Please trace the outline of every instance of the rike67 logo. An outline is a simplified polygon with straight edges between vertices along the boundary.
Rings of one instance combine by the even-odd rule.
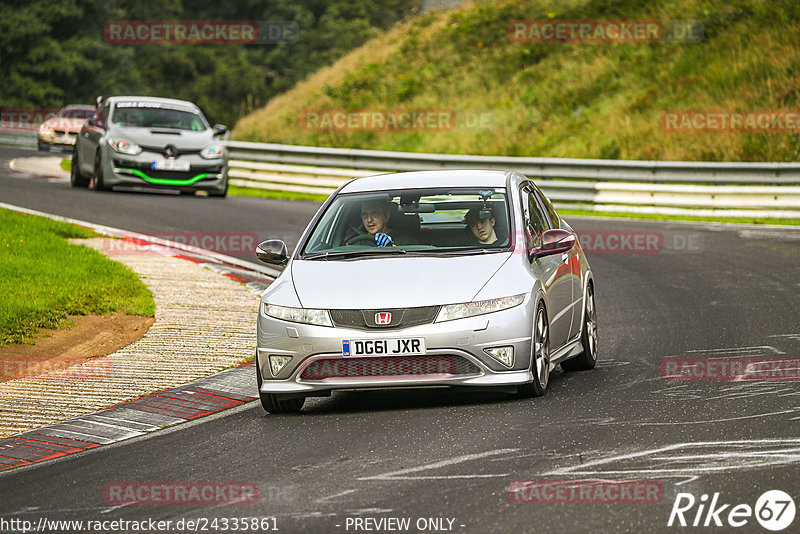
[[[716,491],[710,499],[708,494],[704,494],[698,499],[690,493],[678,493],[673,504],[668,521],[667,526],[718,527],[726,526],[730,528],[738,528],[750,524],[753,517],[764,528],[771,531],[782,531],[791,525],[795,517],[796,507],[792,497],[780,490],[769,490],[762,494],[757,500],[754,507],[744,503],[733,505],[723,502],[720,498],[720,493]]]

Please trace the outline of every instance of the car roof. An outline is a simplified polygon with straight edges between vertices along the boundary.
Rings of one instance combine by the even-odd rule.
[[[506,187],[509,171],[491,170],[436,170],[432,171],[419,171],[384,174],[357,178],[346,184],[339,193],[347,193],[377,191],[400,189],[412,189],[442,187]]]
[[[121,102],[149,102],[165,104],[179,105],[193,108],[197,108],[197,105],[189,101],[161,97],[139,96],[115,96],[111,97],[105,97],[102,101],[112,103]]]

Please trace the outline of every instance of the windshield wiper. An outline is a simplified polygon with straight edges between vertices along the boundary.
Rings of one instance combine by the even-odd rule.
[[[505,251],[508,247],[479,248],[471,248],[473,247],[466,248],[462,247],[453,249],[437,251],[430,251],[428,255],[445,256],[479,255]]]
[[[370,256],[407,254],[406,249],[390,247],[392,248],[384,248],[344,251],[329,251],[309,254],[302,257],[303,260],[315,260],[320,259],[325,260],[350,258],[362,256]]]

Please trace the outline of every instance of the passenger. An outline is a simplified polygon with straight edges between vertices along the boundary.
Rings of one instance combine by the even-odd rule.
[[[484,245],[502,245],[496,234],[495,229],[496,220],[491,208],[472,207],[466,214],[465,219],[467,226],[478,243]]]
[[[382,200],[374,200],[363,202],[361,210],[362,222],[364,227],[370,236],[374,236],[375,241],[379,247],[384,247],[394,245],[418,244],[418,240],[411,234],[400,229],[393,229],[390,225],[390,220],[393,206],[391,202]]]

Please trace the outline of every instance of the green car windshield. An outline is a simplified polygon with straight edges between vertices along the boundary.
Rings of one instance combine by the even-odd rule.
[[[115,106],[111,122],[116,125],[150,128],[160,128],[197,131],[207,130],[207,124],[199,111],[181,108],[162,106],[146,103],[120,103]]]

